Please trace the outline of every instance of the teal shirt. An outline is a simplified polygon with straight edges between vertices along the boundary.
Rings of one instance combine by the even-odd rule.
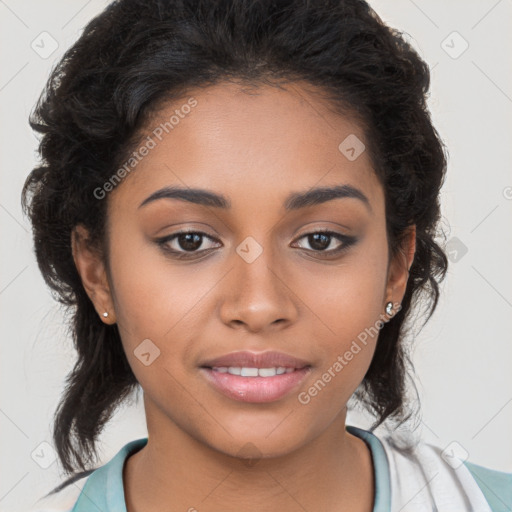
[[[71,512],[89,512],[93,510],[100,510],[104,512],[127,512],[124,495],[123,476],[124,463],[129,456],[144,447],[147,442],[148,438],[142,438],[128,443],[106,464],[97,469],[90,474]],[[347,424],[347,431],[365,441],[371,452],[374,468],[375,490],[375,499],[373,512],[390,512],[391,506],[391,486],[389,468],[386,454],[380,440],[370,432]],[[493,512],[512,512],[512,473],[506,473],[489,469],[466,461],[465,465],[469,470],[480,488]]]

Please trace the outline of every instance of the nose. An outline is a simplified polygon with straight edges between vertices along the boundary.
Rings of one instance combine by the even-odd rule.
[[[249,263],[235,253],[233,260],[234,267],[223,282],[220,316],[224,323],[233,328],[243,328],[252,333],[261,332],[278,328],[282,329],[295,322],[298,315],[298,298],[293,290],[290,273],[283,270],[283,266],[273,260],[269,251],[264,250],[256,260]]]

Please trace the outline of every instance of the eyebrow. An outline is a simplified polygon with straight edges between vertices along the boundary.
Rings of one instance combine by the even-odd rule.
[[[339,185],[331,187],[322,187],[311,189],[305,192],[296,192],[289,195],[284,202],[285,210],[290,211],[297,210],[302,208],[321,204],[335,199],[348,198],[352,198],[357,199],[364,203],[368,210],[372,211],[370,203],[366,195],[360,190],[350,185]],[[227,209],[231,208],[231,201],[223,195],[212,192],[204,189],[192,188],[185,188],[174,186],[167,186],[155,192],[145,199],[139,206],[140,208],[152,202],[162,199],[175,199],[187,201],[196,204],[211,207]]]

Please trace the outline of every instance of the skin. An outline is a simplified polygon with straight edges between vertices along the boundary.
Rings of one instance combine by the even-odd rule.
[[[305,406],[298,401],[298,394],[309,389],[362,332],[384,317],[386,302],[401,303],[415,251],[415,231],[411,229],[401,251],[394,259],[389,258],[383,191],[366,152],[350,162],[337,147],[351,133],[364,142],[364,133],[356,123],[333,112],[306,84],[296,82],[283,88],[263,86],[249,94],[234,83],[223,83],[190,93],[198,103],[106,198],[108,202],[109,263],[87,243],[87,231],[79,225],[73,235],[73,255],[84,285],[103,322],[117,323],[128,360],[143,390],[149,440],[147,446],[128,458],[123,471],[127,512],[167,510],[230,511],[294,511],[313,510],[370,512],[375,499],[372,458],[366,443],[345,431],[346,403],[364,377],[376,348],[377,336],[368,338],[367,345]],[[198,371],[201,361],[239,350],[282,351],[308,361],[313,369],[296,390],[273,403],[246,403],[229,399],[214,389]],[[314,187],[349,184],[368,197],[368,205],[356,198],[340,198],[286,213],[283,204],[289,193],[307,191]],[[173,185],[207,189],[229,198],[231,209],[208,207],[177,199],[160,199],[139,207],[146,198],[163,187]],[[189,260],[175,260],[154,240],[184,229],[208,234]],[[321,257],[343,245],[334,236],[321,252],[306,235],[326,229],[358,239],[339,254]],[[250,235],[264,249],[259,258],[248,264],[235,250]],[[133,352],[147,338],[160,349],[160,356],[146,367]],[[164,107],[148,126],[146,136],[187,100]],[[168,241],[167,246],[186,254],[186,239]],[[255,459],[248,465],[247,453]]]

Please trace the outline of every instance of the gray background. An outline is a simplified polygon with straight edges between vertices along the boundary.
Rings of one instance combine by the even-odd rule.
[[[512,472],[512,341],[510,333],[512,306],[512,198],[511,147],[512,77],[510,62],[511,0],[460,1],[380,0],[370,2],[384,21],[406,33],[407,37],[433,70],[430,105],[434,122],[450,153],[448,178],[443,190],[443,220],[452,262],[437,312],[416,339],[414,355],[423,414],[419,430],[424,439],[493,469]],[[106,1],[28,1],[0,0],[0,58],[1,160],[0,213],[1,252],[0,275],[1,349],[0,427],[1,431],[0,511],[25,511],[33,501],[58,483],[63,473],[52,455],[50,424],[67,374],[74,360],[62,313],[45,286],[34,259],[29,224],[20,211],[20,192],[26,175],[35,165],[37,140],[26,122],[53,65],[78,37],[85,23],[104,8]],[[101,462],[107,462],[127,441],[147,435],[140,401],[120,410],[101,437]],[[353,415],[348,421],[367,428],[365,416]]]

